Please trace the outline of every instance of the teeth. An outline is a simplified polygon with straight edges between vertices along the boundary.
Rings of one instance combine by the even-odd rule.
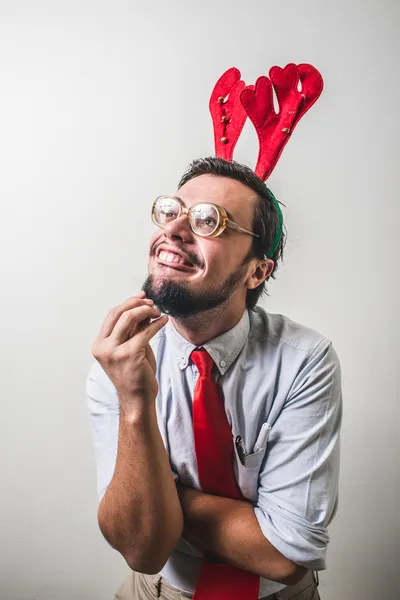
[[[184,263],[184,259],[181,257],[173,253],[169,252],[163,250],[163,251],[160,252],[159,257],[163,262],[182,264]]]

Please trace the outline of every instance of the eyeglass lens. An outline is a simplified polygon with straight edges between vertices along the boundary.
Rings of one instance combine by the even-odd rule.
[[[189,218],[192,229],[194,232],[204,236],[211,235],[215,232],[219,225],[219,211],[213,206],[206,203],[198,203],[189,211]],[[180,204],[175,198],[163,197],[157,200],[154,209],[154,217],[157,223],[162,226],[172,221],[177,218],[180,212]]]

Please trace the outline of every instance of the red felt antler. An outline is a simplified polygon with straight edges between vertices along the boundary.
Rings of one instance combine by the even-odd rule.
[[[240,100],[240,95],[245,87],[245,82],[240,79],[241,75],[239,70],[235,68],[231,68],[222,75],[215,86],[210,99],[209,107],[213,122],[215,146],[216,155],[226,160],[232,161],[233,151],[244,125],[247,116],[244,108]],[[249,86],[250,89],[255,86]]]
[[[269,73],[270,79],[265,76],[258,78],[255,88],[250,85],[241,91],[240,99],[245,111],[255,126],[259,139],[260,149],[255,173],[265,181],[272,172],[292,132],[301,118],[317,100],[323,90],[323,80],[321,74],[310,64],[289,64],[283,69],[276,66],[272,67]],[[279,113],[274,111],[272,86],[273,84],[279,105]],[[300,80],[302,90],[297,89]]]

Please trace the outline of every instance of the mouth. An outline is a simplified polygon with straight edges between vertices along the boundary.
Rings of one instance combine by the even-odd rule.
[[[181,271],[190,272],[196,270],[196,267],[185,257],[181,254],[177,252],[167,249],[159,248],[155,255],[155,259],[157,263],[165,266],[172,269]]]

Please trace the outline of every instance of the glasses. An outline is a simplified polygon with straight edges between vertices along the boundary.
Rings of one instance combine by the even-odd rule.
[[[228,227],[237,231],[251,235],[255,237],[259,236],[245,228],[241,227],[229,219],[225,209],[212,203],[202,202],[193,205],[190,209],[186,208],[180,198],[168,196],[158,196],[154,202],[152,209],[152,219],[155,225],[162,228],[167,224],[175,220],[184,214],[188,216],[191,229],[197,235],[204,237],[217,237]]]

